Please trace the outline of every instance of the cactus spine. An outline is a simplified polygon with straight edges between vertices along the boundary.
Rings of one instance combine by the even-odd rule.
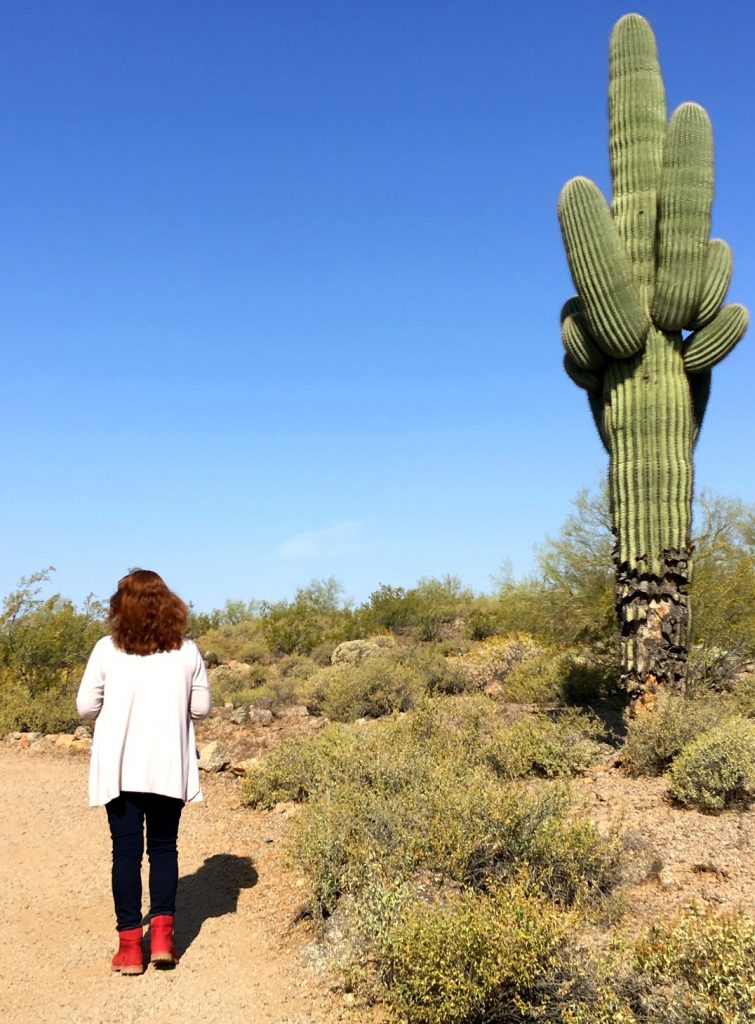
[[[713,152],[710,120],[701,106],[683,103],[667,122],[664,90],[653,32],[643,17],[629,13],[615,25],[610,42],[609,107],[609,144],[613,194],[610,209],[595,183],[579,176],[563,186],[557,210],[576,295],[561,310],[565,370],[576,384],[585,389],[597,428],[608,453],[612,518],[616,539],[617,605],[625,686],[633,698],[651,707],[658,687],[682,690],[685,677],[689,612],[686,590],[692,569],[690,532],[693,477],[692,455],[708,400],[712,367],[729,353],[747,330],[748,313],[740,304],[722,306],[731,277],[732,255],[726,242],[709,238],[713,187]]]

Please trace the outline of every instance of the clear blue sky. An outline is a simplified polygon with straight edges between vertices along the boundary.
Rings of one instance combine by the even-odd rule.
[[[595,178],[607,192],[607,41],[613,21],[632,8],[610,0],[541,4],[468,0],[10,0],[0,8],[0,204],[0,335],[3,351],[2,431],[6,498],[1,508],[0,592],[7,593],[20,575],[53,563],[57,589],[79,601],[89,590],[106,597],[128,567],[152,567],[201,610],[233,597],[280,599],[315,577],[336,575],[351,598],[362,601],[381,581],[410,586],[421,576],[453,573],[482,590],[505,558],[522,574],[533,566],[533,546],[557,532],[579,487],[597,485],[607,465],[583,395],[562,372],[557,313],[572,290],[554,211],[562,182],[578,173]],[[656,30],[670,107],[692,98],[707,107],[715,127],[717,183],[713,230],[732,244],[736,267],[730,297],[755,309],[755,142],[754,7],[745,1],[654,0],[639,8]],[[754,331],[714,373],[714,390],[697,456],[697,486],[755,501]]]

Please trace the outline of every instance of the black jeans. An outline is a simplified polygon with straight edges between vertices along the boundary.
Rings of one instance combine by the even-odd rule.
[[[144,824],[146,818],[147,850],[149,863],[150,915],[174,915],[178,879],[177,836],[183,801],[162,795],[147,793],[123,792],[106,806],[113,847],[112,886],[118,931],[140,927],[142,919],[141,904],[142,899],[141,866],[144,848]]]

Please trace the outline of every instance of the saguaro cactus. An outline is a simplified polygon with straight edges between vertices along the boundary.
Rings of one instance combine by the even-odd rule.
[[[664,90],[653,32],[643,17],[629,13],[615,25],[610,41],[609,140],[613,195],[610,209],[595,183],[581,176],[566,183],[559,198],[558,214],[570,269],[578,295],[565,303],[561,316],[565,372],[586,391],[597,428],[608,453],[617,581],[616,598],[625,685],[633,698],[651,707],[658,687],[681,691],[685,677],[689,613],[686,589],[692,570],[690,530],[693,475],[692,455],[710,393],[711,369],[733,348],[747,330],[748,312],[739,304],[722,305],[731,278],[732,254],[724,240],[709,239],[713,186],[712,134],[708,115],[697,103],[683,103],[667,122]]]

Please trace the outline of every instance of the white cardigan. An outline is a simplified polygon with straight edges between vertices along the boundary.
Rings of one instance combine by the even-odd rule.
[[[180,649],[143,656],[125,653],[107,636],[96,644],[88,661],[77,696],[77,709],[82,718],[97,719],[92,748],[89,781],[89,801],[92,806],[104,805],[124,791],[157,793],[191,802],[202,800],[192,719],[204,718],[209,714],[211,703],[209,685],[202,657],[193,641],[185,639]]]

